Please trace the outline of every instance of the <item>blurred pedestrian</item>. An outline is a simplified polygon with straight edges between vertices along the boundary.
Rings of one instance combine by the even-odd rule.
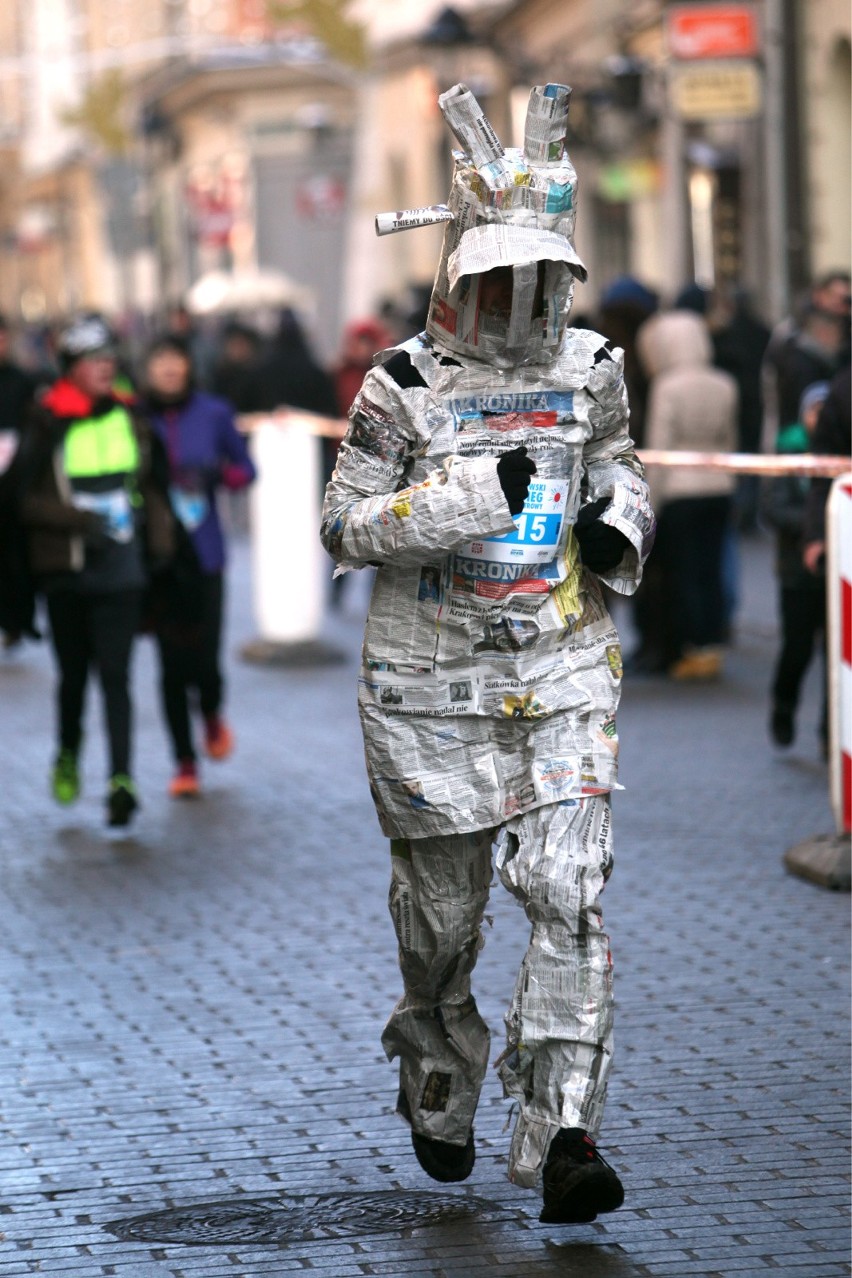
[[[214,395],[229,402],[236,413],[252,413],[260,410],[261,402],[259,377],[260,367],[261,339],[259,333],[247,324],[235,320],[228,323],[223,330],[221,347],[211,380],[211,389]]]
[[[580,316],[574,320],[575,327],[597,329],[605,336],[613,347],[621,348],[624,353],[624,377],[630,411],[631,436],[638,447],[643,446],[649,381],[637,353],[637,335],[641,326],[658,308],[659,296],[634,276],[622,275],[612,280],[602,292],[598,319],[583,323]],[[627,663],[631,673],[656,673],[660,668],[662,597],[662,574],[657,557],[652,554],[645,564],[641,582],[628,604],[638,639],[637,647]]]
[[[372,366],[374,354],[394,344],[392,336],[380,320],[371,318],[351,322],[345,329],[339,357],[333,373],[337,403],[337,415],[341,418],[346,418],[367,373]],[[324,437],[322,441],[323,451],[323,490],[330,481],[336,464],[340,443],[339,439]],[[341,606],[346,573],[331,578],[331,603],[334,608]]]
[[[716,678],[722,670],[722,646],[726,637],[726,609],[723,584],[723,552],[730,516],[733,476],[723,471],[663,466],[650,468],[650,484],[659,523],[655,551],[663,576],[661,663],[673,678],[681,680]],[[712,367],[712,346],[706,322],[692,310],[677,310],[650,318],[638,333],[638,354],[651,380],[646,423],[646,444],[649,449],[731,452],[735,447],[737,435],[737,385],[731,377]]]
[[[776,568],[779,584],[779,611],[781,626],[781,648],[775,665],[771,690],[770,734],[775,743],[783,748],[791,745],[795,737],[795,716],[800,698],[801,686],[818,638],[822,635],[824,643],[826,593],[824,575],[810,572],[802,561],[805,512],[809,482],[806,478],[789,475],[772,478],[765,484],[762,514],[776,534]],[[808,453],[822,407],[829,393],[829,384],[823,381],[810,385],[802,396],[798,422],[787,427],[779,434],[777,452],[784,454]],[[825,741],[826,729],[825,687],[820,731]]]
[[[761,370],[770,338],[770,330],[754,312],[748,293],[739,288],[734,294],[728,313],[722,322],[712,333],[715,366],[730,374],[737,382],[739,397],[737,450],[746,453],[759,453],[761,445],[762,410]],[[736,523],[740,531],[751,532],[756,529],[759,498],[759,477],[752,475],[738,476],[735,499]]]
[[[816,455],[849,456],[852,451],[852,410],[849,405],[852,394],[852,374],[848,362],[831,381],[828,394],[817,421],[811,443],[811,451]],[[825,509],[832,483],[830,478],[814,478],[809,486],[805,511],[803,535],[803,562],[810,572],[816,574],[824,574],[826,541],[825,524]]]
[[[624,374],[631,416],[631,436],[639,448],[644,440],[644,424],[648,390],[648,379],[637,354],[636,343],[637,334],[642,324],[657,310],[659,303],[658,295],[634,277],[625,275],[615,278],[602,292],[597,327],[613,346],[624,350]]]
[[[808,386],[820,380],[830,380],[848,360],[852,301],[849,272],[840,270],[827,273],[813,286],[799,316],[782,321],[773,333],[766,351],[762,373],[764,412],[761,450],[774,453],[779,433],[797,422],[801,397]]]
[[[25,417],[34,397],[36,386],[36,379],[15,360],[13,354],[13,333],[8,319],[0,313],[0,433],[12,432],[19,435]]]
[[[682,287],[672,303],[672,310],[690,311],[706,319],[710,310],[713,298],[712,291],[704,286],[699,284],[695,281],[690,281]]]
[[[50,777],[54,796],[61,803],[71,803],[79,794],[83,711],[90,667],[96,666],[102,688],[109,753],[109,783],[106,801],[109,826],[126,827],[139,803],[131,772],[132,711],[129,679],[131,658],[149,566],[165,563],[174,549],[174,527],[168,503],[164,454],[139,410],[115,396],[116,353],[113,335],[103,320],[90,314],[70,324],[59,336],[60,378],[31,414],[21,443],[21,517],[27,529],[31,568],[46,599],[52,643],[58,667],[58,751]]]
[[[337,417],[337,399],[333,379],[316,359],[302,325],[294,312],[286,307],[280,314],[278,328],[261,363],[259,380],[261,411],[270,411],[286,407],[304,410],[331,417]]]
[[[36,637],[34,592],[27,566],[25,539],[18,515],[13,463],[18,452],[22,429],[34,397],[36,386],[36,379],[17,364],[12,355],[12,331],[5,317],[0,314],[0,629],[4,649],[15,647],[25,635]]]
[[[215,343],[182,301],[170,306],[166,313],[164,332],[184,340],[191,356],[196,384],[200,388],[208,388],[212,380],[216,356]]]
[[[256,474],[228,402],[195,389],[191,357],[186,343],[179,337],[166,335],[153,342],[146,361],[144,397],[154,430],[166,449],[169,471],[169,495],[179,526],[179,549],[171,572],[163,575],[154,594],[153,623],[160,655],[162,708],[170,735],[176,770],[168,790],[175,797],[192,797],[201,791],[190,718],[190,697],[196,693],[204,727],[205,752],[212,760],[225,760],[233,750],[234,736],[222,714],[224,688],[220,656],[223,618],[225,539],[217,507],[217,494],[223,487],[233,492],[247,487]]]
[[[371,317],[350,322],[344,330],[339,357],[333,371],[337,403],[338,416],[347,417],[352,404],[361,387],[366,374],[372,366],[374,355],[392,344],[392,337],[380,320]]]

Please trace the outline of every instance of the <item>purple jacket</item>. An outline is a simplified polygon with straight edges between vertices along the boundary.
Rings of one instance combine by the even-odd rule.
[[[175,513],[190,533],[203,571],[212,574],[222,570],[225,560],[224,536],[216,504],[217,490],[222,486],[235,490],[245,487],[256,477],[255,468],[248,454],[245,439],[238,431],[231,406],[225,401],[202,392],[194,392],[187,402],[172,408],[148,404],[147,412],[156,432],[166,446],[170,468],[170,494]]]

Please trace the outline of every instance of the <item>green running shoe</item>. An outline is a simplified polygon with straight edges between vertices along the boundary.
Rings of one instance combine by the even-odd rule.
[[[61,749],[53,767],[51,778],[52,793],[56,801],[62,804],[70,804],[78,798],[80,791],[80,780],[76,754],[70,748]]]
[[[107,824],[111,827],[123,827],[128,825],[131,817],[139,805],[135,786],[130,777],[124,774],[116,774],[111,778],[106,802],[107,808]]]

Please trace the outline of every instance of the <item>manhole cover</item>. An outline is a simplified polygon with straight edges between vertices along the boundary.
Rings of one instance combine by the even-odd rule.
[[[331,1193],[308,1197],[222,1200],[185,1206],[107,1223],[103,1228],[123,1241],[208,1245],[214,1243],[276,1243],[342,1238],[355,1234],[378,1233],[505,1218],[506,1212],[486,1201],[472,1197],[401,1191]]]

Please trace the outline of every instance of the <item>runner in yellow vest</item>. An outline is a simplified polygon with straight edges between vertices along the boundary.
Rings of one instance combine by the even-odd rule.
[[[112,335],[100,317],[89,316],[73,322],[59,338],[62,375],[33,414],[22,443],[22,518],[28,530],[30,563],[46,602],[58,670],[58,749],[51,775],[52,792],[59,803],[74,802],[80,791],[80,755],[85,694],[90,667],[97,667],[103,698],[109,757],[109,779],[106,800],[108,825],[126,827],[139,803],[131,772],[131,728],[130,663],[150,561],[165,561],[171,553],[173,526],[167,498],[165,460],[145,421],[113,391],[116,367]]]

